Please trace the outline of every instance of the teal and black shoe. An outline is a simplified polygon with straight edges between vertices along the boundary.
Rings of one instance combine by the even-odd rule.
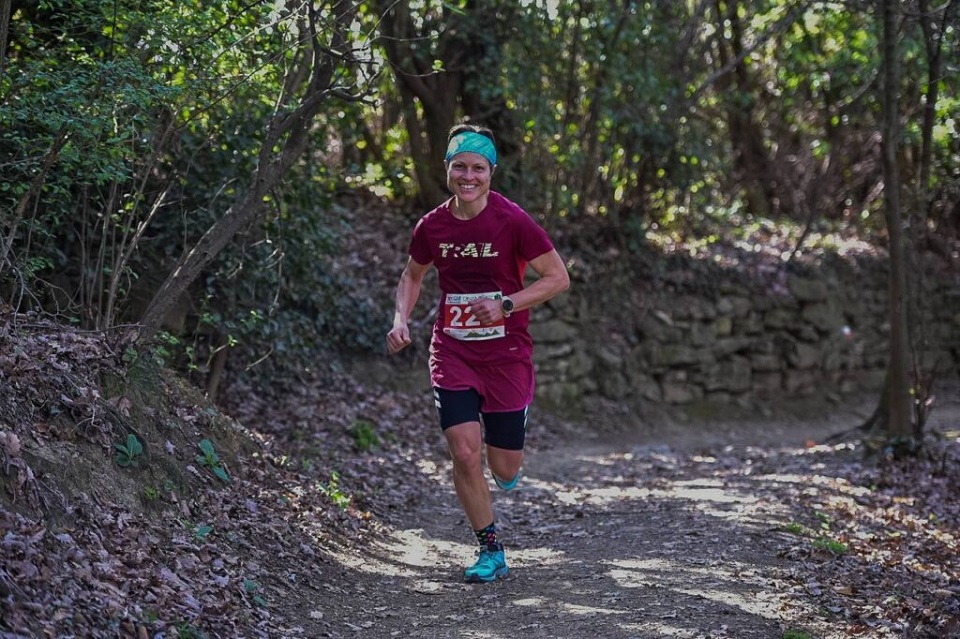
[[[518,470],[516,475],[510,480],[505,482],[499,478],[496,474],[491,472],[493,478],[496,485],[501,489],[505,491],[511,490],[517,486],[519,482],[521,474],[520,470]]]
[[[506,563],[504,550],[492,550],[484,548],[478,551],[478,557],[476,563],[465,570],[464,575],[465,581],[471,583],[488,583],[507,576],[509,570]]]

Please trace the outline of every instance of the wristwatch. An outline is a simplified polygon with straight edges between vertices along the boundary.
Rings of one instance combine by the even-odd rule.
[[[502,296],[501,301],[501,306],[504,316],[505,317],[509,317],[514,309],[514,303],[511,298],[506,296]]]

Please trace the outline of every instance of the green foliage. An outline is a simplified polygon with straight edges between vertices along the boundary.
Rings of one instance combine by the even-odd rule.
[[[116,453],[115,458],[116,463],[121,467],[138,466],[138,459],[143,452],[142,444],[134,434],[128,434],[125,443],[119,443],[115,444]]]
[[[687,16],[682,4],[648,3],[633,5],[622,13],[597,4],[588,6],[562,3],[552,10],[545,8],[518,17],[524,37],[511,37],[507,45],[510,58],[537,63],[504,64],[512,86],[537,86],[536,90],[515,92],[516,109],[523,114],[523,147],[531,177],[555,175],[556,181],[530,185],[529,194],[544,193],[548,199],[542,204],[561,217],[593,214],[612,218],[616,225],[633,226],[635,236],[644,234],[652,209],[668,210],[669,186],[685,187],[693,173],[694,164],[680,162],[681,154],[698,159],[713,152],[703,143],[710,138],[702,120],[694,119],[684,96],[710,70],[694,59],[680,74],[675,67],[678,39],[686,29]]]
[[[215,476],[225,482],[229,482],[230,478],[226,470],[223,466],[222,460],[216,452],[212,443],[209,439],[202,439],[198,445],[202,454],[196,456],[196,461],[200,464],[209,468]]]
[[[354,440],[355,445],[358,450],[362,452],[369,452],[380,445],[380,439],[376,431],[373,423],[367,420],[358,420],[354,422],[349,431]]]
[[[318,482],[317,487],[318,491],[330,499],[332,503],[342,510],[348,509],[351,502],[351,497],[343,492],[339,485],[339,473],[333,472],[328,483]]]
[[[216,334],[217,343],[194,341],[193,345],[182,344],[175,360],[181,367],[195,370],[201,377],[209,370],[213,349],[225,346],[238,361],[257,363],[246,375],[274,380],[317,368],[317,362],[329,361],[329,352],[378,352],[382,345],[387,300],[376,300],[354,294],[367,285],[361,281],[367,274],[343,268],[341,237],[353,232],[327,195],[318,186],[311,196],[311,202],[278,201],[279,212],[266,220],[261,229],[266,239],[256,243],[227,248],[215,273],[209,278],[199,306],[195,334],[207,338]],[[224,300],[228,303],[214,304],[212,300]]]
[[[156,365],[165,366],[175,359],[182,345],[180,338],[173,334],[167,331],[160,331],[155,335],[153,339],[147,347],[147,351]],[[135,351],[131,353],[129,348],[128,351],[132,359],[138,357]]]
[[[213,532],[213,526],[207,524],[197,523],[196,524],[182,518],[178,518],[178,522],[186,529],[192,532],[195,539],[201,541]]]
[[[87,0],[64,7],[52,2],[14,12],[7,69],[0,81],[0,210],[12,211],[23,201],[30,215],[0,228],[13,235],[15,264],[29,286],[45,286],[54,273],[65,297],[77,302],[87,324],[110,325],[118,314],[138,312],[130,298],[152,294],[172,259],[217,220],[243,192],[246,177],[265,159],[259,154],[267,123],[277,114],[279,94],[306,33],[302,15],[275,3],[251,5],[231,0],[221,3],[98,3]],[[293,168],[301,174],[270,198],[295,213],[323,210],[322,203],[343,178],[332,178],[324,142],[311,155],[313,166]],[[348,101],[318,119],[317,139],[343,137],[352,150],[364,140],[363,106]],[[316,9],[320,40],[331,37],[338,12],[325,10],[322,3]],[[239,302],[240,313],[271,298],[269,288],[260,285],[254,297],[226,296]],[[349,93],[364,74],[336,73],[333,86]],[[145,229],[151,239],[149,251],[131,250]],[[357,31],[355,53],[369,47],[365,34]],[[358,172],[367,170],[362,159],[349,165]],[[40,189],[24,200],[36,178]],[[260,240],[254,232],[246,246],[257,246]],[[228,319],[233,309],[220,309]]]
[[[841,555],[847,553],[849,549],[847,545],[839,541],[825,536],[821,536],[813,541],[813,546],[818,549],[827,551],[835,555]]]
[[[260,588],[258,584],[254,581],[249,579],[244,579],[243,585],[245,594],[250,595],[255,604],[262,606],[267,606],[266,600],[257,592]]]
[[[795,535],[812,538],[812,544],[814,548],[826,551],[836,555],[841,555],[847,553],[849,549],[847,545],[835,539],[830,536],[831,522],[831,518],[825,513],[821,511],[814,511],[814,518],[819,522],[817,526],[818,530],[797,522],[791,522],[784,527],[785,531]]]
[[[410,50],[426,83],[463,73],[462,87],[449,83],[452,101],[463,106],[500,105],[505,116],[494,124],[506,154],[495,185],[550,225],[602,221],[623,250],[636,251],[651,243],[666,251],[685,245],[702,255],[727,237],[754,243],[774,225],[788,242],[825,223],[871,231],[882,228],[876,178],[877,103],[872,89],[880,58],[874,12],[836,2],[789,3],[784,0],[744,0],[736,16],[721,13],[723,3],[559,3],[492,0],[480,11],[464,3],[409,3],[422,36]],[[193,1],[177,2],[20,2],[12,14],[5,72],[0,78],[0,238],[12,238],[11,268],[0,267],[0,291],[83,324],[103,328],[123,320],[135,321],[176,260],[245,194],[252,172],[275,158],[261,147],[271,118],[288,114],[295,101],[283,103],[284,74],[293,64],[306,30],[291,4]],[[382,347],[384,301],[357,297],[359,274],[339,262],[340,238],[354,232],[339,215],[337,197],[361,187],[391,199],[416,196],[411,141],[403,122],[423,110],[380,61],[387,41],[378,38],[390,17],[375,3],[359,3],[352,31],[338,51],[370,61],[368,65],[336,66],[329,99],[313,123],[304,159],[289,168],[282,186],[266,196],[267,218],[242,232],[189,291],[192,304],[185,335],[162,337],[153,355],[202,379],[218,347],[264,376],[300,370],[324,359],[325,350],[376,352]],[[956,117],[960,86],[943,68],[933,109],[931,203],[917,209],[946,220],[960,191],[960,137]],[[909,188],[922,141],[927,45],[915,14],[903,14],[903,157]],[[769,169],[765,208],[749,195],[750,174],[737,163],[751,149]],[[453,32],[478,53],[450,66],[441,49]],[[335,33],[327,3],[317,4],[320,39]],[[956,50],[958,31],[942,32],[944,51]],[[375,81],[376,100],[361,100]]]
[[[101,288],[109,278],[125,275],[127,283],[134,277],[116,260],[118,247],[109,237],[129,232],[139,194],[133,182],[151,152],[158,105],[175,98],[176,91],[151,74],[140,57],[119,55],[110,38],[101,38],[103,26],[112,19],[102,3],[78,2],[67,11],[52,3],[14,12],[7,69],[0,79],[0,210],[25,212],[23,217],[7,218],[2,228],[13,241],[13,263],[32,289],[54,275],[67,300],[79,282]],[[91,309],[92,291],[88,289],[88,297],[75,296],[76,308],[88,319],[104,309]]]
[[[196,526],[194,530],[194,537],[199,540],[203,540],[213,531],[213,527],[209,525],[205,524],[201,524]]]
[[[812,635],[804,631],[796,630],[792,629],[788,629],[782,634],[782,639],[813,639]]]
[[[198,629],[191,623],[185,621],[183,622],[179,622],[174,624],[178,639],[208,639],[206,634],[202,630]]]

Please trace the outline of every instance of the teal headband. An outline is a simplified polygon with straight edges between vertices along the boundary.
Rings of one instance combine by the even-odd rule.
[[[445,161],[449,162],[455,155],[466,152],[476,153],[486,158],[492,167],[497,165],[497,153],[493,142],[487,137],[481,134],[470,131],[466,131],[457,134],[451,138],[445,156]]]

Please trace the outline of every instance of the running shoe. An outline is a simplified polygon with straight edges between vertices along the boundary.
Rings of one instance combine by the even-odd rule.
[[[464,573],[465,581],[471,583],[487,583],[506,576],[509,570],[506,564],[504,550],[494,551],[484,548],[478,551],[478,559],[474,565],[466,569]]]
[[[505,491],[511,490],[517,486],[520,479],[521,473],[519,469],[514,477],[514,478],[508,481],[504,481],[499,478],[495,473],[491,473],[496,485],[501,489]]]

